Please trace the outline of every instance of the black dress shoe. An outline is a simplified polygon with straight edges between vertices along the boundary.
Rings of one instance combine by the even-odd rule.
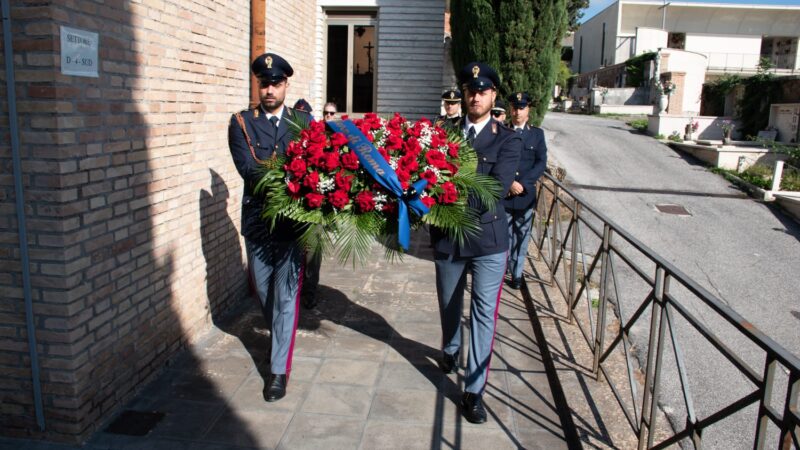
[[[509,287],[516,290],[519,290],[521,286],[521,278],[512,278],[509,283]]]
[[[267,402],[273,402],[279,400],[285,396],[286,390],[287,379],[285,374],[270,374],[267,384],[264,390],[264,397]]]
[[[487,419],[487,415],[484,407],[482,403],[482,395],[466,392],[465,392],[461,400],[462,414],[468,422],[478,424],[485,423]]]
[[[457,372],[458,352],[452,355],[445,352],[443,352],[442,360],[440,366],[442,370],[445,374],[451,374]]]

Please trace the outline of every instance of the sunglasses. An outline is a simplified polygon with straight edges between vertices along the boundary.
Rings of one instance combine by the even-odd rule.
[[[324,115],[335,115],[336,113],[336,111],[323,111]]]
[[[492,111],[491,114],[494,117],[500,117],[500,116],[505,114],[505,112],[503,111]]]

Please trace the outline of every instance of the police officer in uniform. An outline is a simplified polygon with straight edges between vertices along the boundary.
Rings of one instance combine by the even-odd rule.
[[[509,286],[514,289],[519,289],[521,285],[522,274],[529,240],[536,197],[535,184],[546,168],[547,150],[544,133],[542,129],[528,124],[530,108],[530,96],[525,92],[514,92],[508,98],[512,111],[511,125],[516,133],[522,137],[523,145],[521,156],[508,196],[504,201],[504,205],[508,220],[510,241],[508,260],[508,270],[511,276]]]
[[[454,125],[458,122],[461,117],[461,110],[462,94],[460,90],[453,88],[443,92],[442,99],[445,111],[446,114],[438,116],[435,122],[437,125],[441,126],[445,124]]]
[[[250,271],[266,322],[271,332],[270,375],[264,389],[265,401],[276,401],[284,397],[291,368],[293,347],[296,329],[300,288],[305,253],[296,241],[302,231],[295,222],[280,219],[273,228],[259,218],[264,202],[253,191],[260,178],[260,164],[277,154],[284,154],[289,140],[289,121],[311,122],[308,113],[291,109],[284,102],[293,69],[285,59],[273,53],[265,53],[252,62],[251,68],[259,83],[260,105],[233,115],[229,127],[229,148],[237,170],[244,180],[241,228],[245,240]]]
[[[441,367],[446,374],[457,370],[461,341],[461,322],[466,274],[472,272],[469,351],[465,376],[465,390],[461,402],[462,415],[471,423],[482,423],[487,420],[482,398],[488,375],[501,288],[506,265],[508,242],[508,227],[502,201],[490,210],[475,198],[469,198],[469,207],[474,208],[479,215],[481,231],[476,235],[468,236],[461,246],[451,241],[443,231],[432,226],[431,235],[436,273],[436,283],[443,337],[443,351]],[[465,66],[458,75],[466,100],[467,114],[455,125],[476,150],[478,161],[477,172],[495,177],[502,186],[503,192],[508,192],[518,165],[521,148],[521,136],[490,117],[490,111],[496,98],[499,79],[495,70],[483,63],[473,62]]]

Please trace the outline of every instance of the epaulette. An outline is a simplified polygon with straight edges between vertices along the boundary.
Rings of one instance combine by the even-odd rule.
[[[495,134],[495,136],[498,132],[498,123],[497,121],[493,121],[491,124],[492,128],[492,134]]]

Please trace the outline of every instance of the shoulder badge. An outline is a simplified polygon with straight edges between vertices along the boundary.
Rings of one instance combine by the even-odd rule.
[[[257,105],[257,107],[253,109],[253,115],[254,119],[257,119],[259,116],[259,109],[260,109]]]
[[[495,121],[493,121],[491,125],[492,125],[492,133],[496,135],[498,132],[497,122]]]

